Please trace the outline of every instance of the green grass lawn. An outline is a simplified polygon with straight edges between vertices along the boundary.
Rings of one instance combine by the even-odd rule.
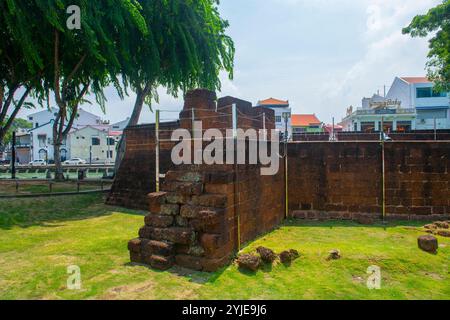
[[[417,237],[423,233],[419,223],[402,223],[392,224],[385,228],[381,226],[364,227],[350,222],[309,223],[301,222],[290,222],[273,232],[251,243],[244,251],[251,251],[261,245],[270,247],[277,251],[293,248],[299,250],[302,256],[289,267],[280,264],[265,268],[255,274],[242,272],[234,265],[213,274],[193,272],[179,268],[162,273],[145,267],[129,264],[127,240],[136,237],[138,229],[143,225],[143,212],[133,211],[102,205],[102,195],[80,195],[45,199],[0,200],[0,299],[450,299],[449,263],[450,259],[450,239],[439,237],[441,247],[437,255],[428,254],[417,249]],[[382,290],[368,290],[366,286],[366,269],[372,265],[380,266],[382,274]],[[81,268],[82,290],[72,291],[66,288],[68,265],[77,265]],[[341,249],[342,259],[334,261],[325,260],[330,249]]]

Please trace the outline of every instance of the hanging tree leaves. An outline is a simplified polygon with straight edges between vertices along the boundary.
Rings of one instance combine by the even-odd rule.
[[[69,132],[77,115],[79,104],[85,102],[86,95],[91,94],[104,111],[106,100],[103,90],[112,84],[122,98],[129,88],[138,93],[132,117],[132,123],[138,121],[143,105],[157,98],[156,89],[160,86],[166,87],[169,94],[176,95],[198,86],[213,90],[220,89],[219,72],[224,69],[232,78],[234,54],[233,42],[225,33],[228,23],[220,17],[217,7],[218,0],[106,0],[98,1],[76,0],[6,0],[0,2],[1,17],[0,72],[10,76],[13,65],[23,71],[19,84],[30,94],[34,94],[43,105],[52,95],[59,109],[53,125],[53,140],[57,179],[62,178],[62,169],[59,151],[61,144]],[[81,29],[70,30],[65,26],[68,16],[66,9],[73,5],[79,5],[81,14]],[[4,96],[8,97],[14,88],[14,81],[2,77],[1,88],[2,105]],[[11,64],[6,57],[6,53],[17,59]]]
[[[428,77],[436,83],[436,88],[443,91],[450,91],[450,0],[444,0],[443,3],[429,10],[427,14],[423,15],[419,15],[414,18],[409,26],[403,29],[403,34],[409,34],[413,37],[424,37],[430,34],[434,36],[430,39],[429,44],[430,50],[428,56],[429,60],[427,64],[428,70]]]

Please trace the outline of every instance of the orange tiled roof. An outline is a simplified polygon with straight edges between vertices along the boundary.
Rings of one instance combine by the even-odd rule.
[[[258,104],[258,105],[262,106],[267,105],[289,105],[289,101],[286,101],[273,98],[269,98],[269,99],[259,101]]]
[[[292,125],[293,127],[297,126],[304,127],[312,125],[319,125],[323,123],[317,118],[315,114],[300,114],[298,115],[292,115]]]
[[[423,83],[430,83],[431,81],[426,77],[401,77],[401,79],[408,83],[412,84]]]

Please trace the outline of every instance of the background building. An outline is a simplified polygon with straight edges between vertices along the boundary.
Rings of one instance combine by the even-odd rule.
[[[259,101],[257,106],[269,108],[275,111],[275,128],[284,134],[286,129],[286,125],[285,118],[289,119],[287,120],[287,128],[288,136],[291,137],[292,135],[292,127],[291,116],[292,112],[288,101],[271,98]]]
[[[386,97],[388,99],[394,99],[400,101],[402,107],[414,109],[416,110],[416,123],[415,128],[418,130],[434,129],[435,118],[436,120],[436,129],[450,129],[450,121],[449,100],[448,93],[442,92],[436,92],[433,88],[433,83],[425,77],[396,77]]]
[[[384,132],[399,131],[410,131],[415,129],[416,110],[413,108],[402,108],[400,101],[387,99],[383,98],[380,102],[380,96],[376,95],[374,99],[363,98],[363,108],[360,108],[354,111],[352,106],[347,111],[347,115],[340,124],[343,127],[344,131],[363,132],[376,132],[381,131],[382,125],[384,128]]]
[[[61,149],[61,160],[64,161],[73,158],[80,158],[87,161],[98,162],[113,162],[115,158],[116,150],[115,146],[120,139],[123,129],[128,124],[129,119],[123,121],[111,126],[108,121],[103,121],[99,116],[80,109],[72,128],[67,138],[63,142]],[[29,135],[30,152],[30,161],[40,159],[48,161],[53,161],[53,123],[58,109],[53,108],[49,110],[45,110],[29,115],[28,119],[34,127],[28,131]]]
[[[324,132],[323,122],[319,120],[315,114],[293,114],[292,117],[292,128],[293,134],[312,133],[320,133]]]
[[[128,125],[130,119],[128,116],[127,119],[124,120],[117,123],[112,124],[111,126],[111,130],[114,131],[118,131],[123,132]]]
[[[69,134],[68,142],[70,153],[72,158],[77,157],[85,160],[89,163],[111,163],[115,161],[116,153],[116,147],[120,140],[121,133],[109,131],[109,127],[93,126],[86,126],[82,128],[74,131]]]
[[[368,132],[380,131],[383,123],[384,132],[395,131],[425,130],[438,129],[450,129],[450,119],[449,100],[448,93],[438,93],[433,88],[433,83],[429,81],[426,77],[396,77],[389,91],[385,97],[376,94],[369,98],[362,98],[362,107],[355,110],[351,107],[347,110],[347,114],[341,123],[345,131]]]

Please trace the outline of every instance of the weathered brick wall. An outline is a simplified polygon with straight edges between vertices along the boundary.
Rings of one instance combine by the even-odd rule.
[[[421,131],[414,131],[405,133],[395,132],[389,133],[388,136],[394,141],[430,141],[435,140],[435,136],[433,131],[427,130]],[[337,133],[337,137],[339,141],[376,141],[380,140],[380,133],[359,133],[345,132]],[[450,132],[447,130],[438,130],[436,136],[436,140],[442,141],[446,140],[450,140]]]
[[[180,114],[179,122],[165,123],[160,123],[160,139],[165,141],[160,143],[160,171],[163,175],[172,168],[171,152],[176,143],[166,141],[171,139],[172,131],[179,128],[192,130],[192,115],[197,120],[202,120],[203,132],[211,128],[218,128],[225,133],[227,129],[232,128],[232,104],[236,104],[238,111],[238,128],[246,129],[250,128],[263,129],[263,112],[266,116],[266,129],[271,130],[274,126],[275,115],[272,110],[260,107],[253,108],[251,103],[237,98],[227,96],[217,100],[215,93],[207,90],[195,90],[187,94],[183,110]],[[156,190],[155,175],[155,124],[130,127],[125,130],[126,152],[116,176],[111,192],[107,200],[108,204],[130,208],[147,210],[147,195]]]
[[[162,187],[162,192],[149,194],[149,214],[145,219],[145,224],[139,231],[139,238],[129,241],[130,261],[151,265],[152,267],[165,270],[176,264],[180,266],[199,271],[214,271],[227,264],[239,247],[237,243],[243,244],[277,227],[284,218],[285,212],[283,203],[284,191],[283,187],[284,175],[283,170],[274,176],[261,177],[259,166],[241,166],[235,174],[234,166],[180,166],[168,173]]]
[[[156,177],[155,163],[156,159],[155,148],[155,125],[141,125],[125,129],[126,152],[116,176],[110,193],[107,200],[107,204],[115,205],[129,208],[146,210],[148,206],[147,194],[156,190]],[[165,141],[160,143],[160,165],[161,173],[167,172],[172,166],[171,155],[171,151],[175,143]],[[180,127],[178,122],[162,123],[161,128],[160,139],[165,140],[170,139],[171,131]]]
[[[339,218],[350,219],[359,214],[365,214],[380,217],[382,210],[382,160],[381,144],[377,142],[313,142],[309,143],[289,143],[289,206],[291,214],[300,218]],[[389,218],[404,219],[438,218],[450,214],[450,142],[386,142],[385,147],[386,181],[386,212]]]
[[[129,241],[129,248],[131,261],[150,265],[155,268],[166,269],[176,264],[190,269],[206,271],[214,271],[228,263],[239,246],[278,226],[285,216],[284,197],[284,170],[282,169],[274,176],[262,176],[259,165],[182,165],[171,168],[161,186],[161,192],[149,194],[149,214],[145,219],[145,225],[139,231],[139,238]],[[213,128],[226,129],[232,126],[231,104],[236,103],[241,114],[238,128],[263,128],[261,114],[266,111],[268,119],[273,119],[273,112],[260,108],[252,108],[250,103],[230,97],[220,99],[216,107],[214,94],[204,90],[196,90],[187,95],[183,112],[180,114],[181,126],[185,129],[192,130],[192,110],[195,106],[195,119],[203,120],[203,129]],[[275,126],[268,124],[266,128],[270,129]]]
[[[237,173],[237,179],[236,183],[237,193],[237,213],[240,217],[240,222],[241,244],[246,243],[267,232],[278,226],[283,220],[285,216],[285,183],[284,166],[281,160],[280,165],[280,169],[276,175],[272,176],[261,176],[260,171],[260,166],[239,166]]]
[[[429,130],[423,131],[416,131],[405,133],[396,132],[388,134],[391,139],[395,141],[431,141],[435,140],[435,136],[434,132]],[[350,132],[337,132],[336,135],[338,141],[380,141],[380,133],[372,133]],[[329,133],[314,134],[306,133],[304,134],[294,134],[293,140],[297,142],[302,142],[329,141]],[[436,136],[436,140],[441,141],[450,140],[450,130],[438,130]]]

